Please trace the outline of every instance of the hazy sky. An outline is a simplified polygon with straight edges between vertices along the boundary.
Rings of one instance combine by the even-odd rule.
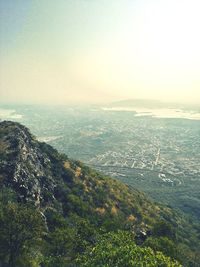
[[[200,103],[200,0],[195,0],[0,0],[0,102],[15,102],[61,104],[72,102],[101,102],[132,98],[158,99],[168,101],[184,101]]]

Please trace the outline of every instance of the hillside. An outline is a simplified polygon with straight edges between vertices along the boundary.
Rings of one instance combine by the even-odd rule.
[[[177,260],[185,266],[199,266],[200,262],[198,258],[200,225],[194,225],[189,220],[170,208],[150,201],[144,194],[122,183],[103,175],[84,165],[80,162],[69,159],[66,155],[62,155],[49,145],[37,141],[31,134],[27,128],[17,123],[5,121],[0,123],[0,176],[1,192],[0,235],[1,239],[0,254],[1,262],[10,266],[97,266],[95,262],[87,262],[91,249],[100,250],[104,248],[102,237],[112,244],[118,235],[131,239],[138,253],[150,253],[153,262],[158,256],[158,260],[163,257],[163,261],[170,262],[161,266],[180,266],[168,259],[165,255]],[[14,228],[12,240],[8,241],[9,230]],[[119,266],[109,260],[110,265],[100,264],[98,266]],[[157,255],[155,251],[162,251],[161,256]],[[111,250],[108,258],[114,252]],[[18,236],[17,232],[24,234]],[[152,264],[147,266],[157,266]]]

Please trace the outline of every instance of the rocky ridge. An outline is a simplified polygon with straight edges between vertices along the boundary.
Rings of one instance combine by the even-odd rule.
[[[40,205],[43,198],[43,191],[53,191],[55,186],[54,178],[51,172],[51,164],[49,159],[41,150],[37,142],[26,127],[19,124],[7,121],[5,121],[0,123],[0,164],[1,182],[7,186],[9,186],[18,192],[18,196],[21,200],[26,201],[30,200],[34,201],[36,205]]]

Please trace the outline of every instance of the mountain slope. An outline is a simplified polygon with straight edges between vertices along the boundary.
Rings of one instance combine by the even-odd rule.
[[[9,205],[11,200],[21,205],[30,206],[34,209],[39,211],[43,218],[47,233],[44,239],[46,243],[43,254],[48,255],[48,259],[55,257],[58,263],[58,255],[63,255],[64,260],[72,262],[76,255],[84,252],[87,246],[95,245],[95,240],[98,240],[98,236],[107,232],[121,230],[133,233],[134,239],[137,244],[144,246],[148,245],[156,250],[161,250],[165,254],[181,261],[187,266],[196,266],[198,246],[198,236],[199,226],[194,226],[187,221],[184,217],[167,207],[151,202],[144,194],[113,179],[104,176],[91,169],[79,162],[71,160],[65,155],[60,155],[57,151],[47,144],[39,142],[32,136],[27,128],[17,123],[5,121],[0,123],[0,171],[1,201],[2,205]],[[63,249],[66,245],[70,252],[66,257],[65,251],[60,252],[61,244]],[[67,235],[68,239],[64,241],[62,240],[63,232]],[[58,244],[56,248],[54,247],[57,239]],[[51,266],[46,263],[42,266]],[[54,261],[52,266],[56,266]],[[77,244],[74,244],[75,239]]]

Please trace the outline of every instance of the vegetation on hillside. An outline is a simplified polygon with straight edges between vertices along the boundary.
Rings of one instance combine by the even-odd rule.
[[[1,188],[0,193],[0,262],[3,266],[16,267],[32,267],[99,266],[161,266],[180,266],[179,262],[185,266],[199,266],[200,261],[198,257],[199,245],[199,236],[200,230],[199,225],[194,225],[181,215],[169,208],[152,202],[142,193],[127,186],[115,180],[100,174],[79,162],[71,160],[65,155],[60,154],[50,146],[44,143],[40,143],[27,134],[28,129],[17,124],[5,123],[0,128],[1,143],[6,144],[6,148],[1,148],[0,181]],[[26,160],[21,163],[23,156]]]

